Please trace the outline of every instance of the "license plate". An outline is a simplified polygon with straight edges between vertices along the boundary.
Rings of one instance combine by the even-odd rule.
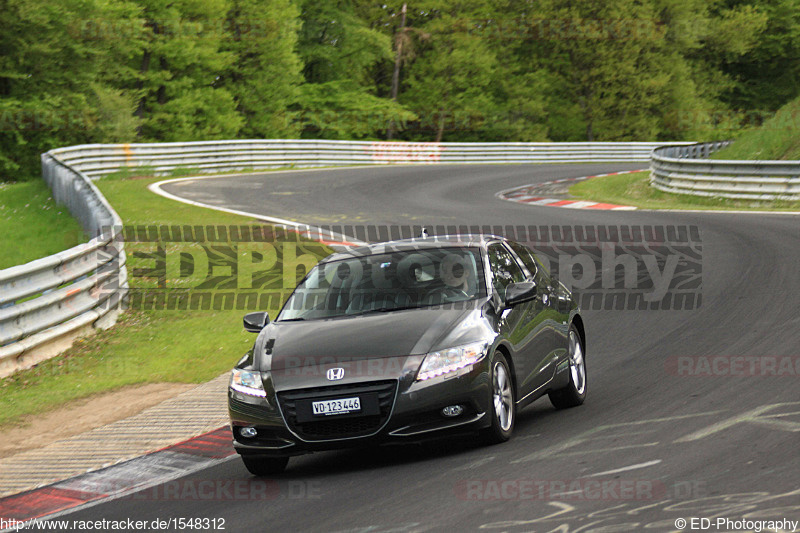
[[[353,412],[357,412],[361,410],[360,397],[352,397],[350,398],[346,398],[331,400],[312,402],[312,413],[317,416],[321,415],[325,416],[332,415],[344,414]]]

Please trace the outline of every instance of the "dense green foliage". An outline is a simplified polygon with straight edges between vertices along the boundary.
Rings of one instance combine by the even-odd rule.
[[[743,126],[756,126],[800,91],[800,13],[794,0],[421,0],[409,2],[404,25],[401,0],[374,2],[363,0],[182,0],[166,3],[155,0],[0,0],[3,22],[0,31],[0,182],[37,176],[39,153],[58,146],[95,142],[183,141],[228,138],[309,138],[467,141],[700,140],[729,137]],[[396,96],[392,90],[394,71],[399,73]]]

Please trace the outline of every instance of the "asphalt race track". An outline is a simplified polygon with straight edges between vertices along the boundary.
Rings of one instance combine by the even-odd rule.
[[[168,192],[194,201],[312,224],[667,225],[697,225],[702,239],[702,306],[693,310],[584,311],[587,331],[588,398],[582,407],[556,412],[545,397],[519,413],[514,437],[506,444],[483,448],[469,438],[365,451],[340,451],[293,458],[285,474],[266,481],[256,480],[235,457],[147,494],[109,501],[66,515],[75,520],[103,520],[191,518],[224,519],[226,531],[467,531],[482,529],[502,531],[674,531],[676,519],[760,520],[800,519],[800,268],[800,217],[788,215],[587,211],[522,205],[497,199],[494,193],[517,185],[638,168],[643,165],[577,165],[404,166],[276,173],[185,181],[164,186]],[[684,376],[669,370],[669,362],[680,356],[729,361],[738,356],[795,364],[778,375],[727,375],[724,369]],[[227,487],[219,497],[204,498],[186,487]],[[747,530],[730,524],[710,531]],[[241,354],[231,353],[231,366]]]

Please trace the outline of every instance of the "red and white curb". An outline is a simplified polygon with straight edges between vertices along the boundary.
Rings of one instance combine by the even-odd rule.
[[[33,520],[131,494],[203,469],[235,455],[229,427],[225,426],[182,442],[113,466],[83,474],[39,488],[5,497],[0,500],[0,516],[4,521],[4,530],[12,531],[22,528],[24,524]]]
[[[528,205],[532,205],[576,209],[613,210],[617,211],[628,210],[636,210],[636,207],[583,200],[573,200],[553,198],[549,198],[539,193],[544,189],[555,184],[572,182],[574,183],[600,177],[641,172],[641,170],[632,170],[581,177],[561,179],[538,184],[531,184],[500,191],[495,195],[500,199]]]

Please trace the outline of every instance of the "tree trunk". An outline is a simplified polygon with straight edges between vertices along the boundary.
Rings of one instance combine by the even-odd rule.
[[[167,100],[166,95],[166,89],[165,85],[160,85],[157,91],[157,102],[161,105],[165,104]],[[168,67],[166,59],[162,57],[159,61],[159,66],[161,71],[166,71]]]
[[[439,123],[436,137],[435,142],[438,143],[442,141],[445,124],[445,111],[441,110],[439,119]]]
[[[391,91],[391,99],[396,102],[399,89],[399,77],[402,58],[403,34],[406,23],[407,4],[404,3],[401,11],[401,23],[398,32],[396,55],[393,73]],[[392,140],[395,132],[395,125],[393,121],[388,125],[387,132],[387,140]]]
[[[135,114],[140,119],[142,119],[144,115],[144,111],[146,104],[146,93],[144,90],[144,79],[140,79],[137,83],[137,88],[141,93]],[[143,75],[148,72],[150,61],[150,50],[144,50],[143,52],[142,61],[140,69],[140,73]],[[137,137],[141,137],[142,132],[141,129],[141,120],[137,126]]]

